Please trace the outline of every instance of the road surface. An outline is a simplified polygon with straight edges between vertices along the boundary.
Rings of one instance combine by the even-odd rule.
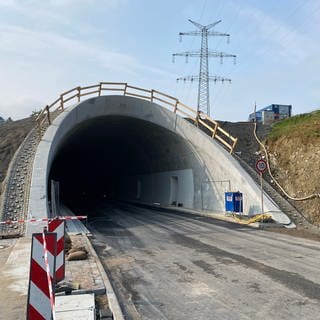
[[[95,236],[93,243],[104,265],[108,271],[127,319],[168,319],[172,320],[193,319],[264,319],[320,319],[320,257],[319,242],[245,227],[226,222],[189,214],[161,212],[128,205],[116,206],[101,204],[92,212],[87,213],[94,216],[90,220],[90,227]]]

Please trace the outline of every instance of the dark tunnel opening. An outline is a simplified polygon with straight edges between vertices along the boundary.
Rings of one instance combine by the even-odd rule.
[[[127,194],[136,194],[141,186],[137,186],[137,182],[131,186],[126,182],[129,177],[140,175],[145,176],[161,172],[173,172],[179,170],[190,169],[194,164],[194,159],[190,160],[190,148],[185,140],[171,131],[153,123],[133,118],[120,116],[107,116],[88,120],[75,127],[64,139],[57,152],[51,167],[48,184],[48,194],[50,199],[50,180],[59,181],[60,189],[60,201],[75,211],[79,211],[89,203],[99,200],[115,201],[120,200],[133,200]],[[124,184],[131,189],[124,195],[121,191]],[[168,188],[167,184],[162,188]]]

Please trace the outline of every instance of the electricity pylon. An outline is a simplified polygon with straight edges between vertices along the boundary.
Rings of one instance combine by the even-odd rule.
[[[223,63],[223,58],[228,57],[234,58],[234,62],[235,64],[236,55],[225,53],[224,52],[210,51],[208,49],[208,36],[226,36],[229,42],[230,34],[213,31],[208,31],[212,28],[222,21],[222,20],[215,22],[205,26],[202,25],[189,19],[189,21],[199,29],[199,30],[187,32],[180,32],[179,34],[181,42],[183,35],[197,36],[201,36],[201,49],[199,50],[190,51],[179,53],[173,53],[173,63],[176,56],[185,56],[188,63],[188,57],[200,57],[200,68],[199,75],[185,76],[186,77],[177,78],[177,81],[183,80],[184,81],[198,81],[198,92],[197,111],[200,111],[210,115],[209,85],[210,80],[215,82],[219,81],[223,83],[227,82],[231,83],[231,79],[226,78],[219,76],[213,76],[209,75],[209,71],[208,60],[209,57],[216,57],[220,58],[220,63]]]

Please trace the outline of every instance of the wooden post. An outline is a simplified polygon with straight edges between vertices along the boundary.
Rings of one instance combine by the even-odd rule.
[[[78,97],[78,102],[80,102],[81,95],[80,97],[81,92],[81,88],[79,85],[77,88],[78,92],[77,99]]]
[[[47,115],[47,117],[49,125],[51,125],[50,110],[48,104],[46,107]]]
[[[100,81],[99,85],[99,89],[98,96],[101,96],[102,87],[102,83]]]
[[[218,123],[216,123],[215,126],[214,130],[212,134],[212,138],[214,139],[215,137],[218,125]]]
[[[198,128],[199,124],[199,113],[197,110],[195,118],[195,124],[194,122],[195,126],[197,126]]]
[[[64,109],[63,96],[64,95],[60,95],[60,106],[63,112]]]
[[[231,149],[230,150],[230,154],[232,154],[235,147],[237,143],[238,139],[239,138],[236,138],[233,143],[233,145]]]
[[[179,101],[177,100],[174,107],[174,111],[172,112],[176,113],[177,109],[177,108]]]
[[[151,102],[153,102],[154,96],[154,91],[152,88],[151,93]]]

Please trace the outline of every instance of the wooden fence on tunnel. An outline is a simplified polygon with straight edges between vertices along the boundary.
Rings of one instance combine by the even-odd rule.
[[[41,128],[45,125],[50,125],[53,118],[57,113],[61,112],[71,104],[76,102],[80,102],[82,97],[93,96],[100,96],[107,92],[126,96],[130,96],[154,102],[163,107],[170,110],[179,115],[193,122],[193,124],[207,132],[213,139],[215,139],[225,146],[230,153],[232,153],[237,142],[237,138],[233,136],[220,127],[218,122],[214,120],[204,113],[197,111],[181,102],[176,98],[153,89],[149,90],[129,85],[127,83],[113,82],[100,82],[99,84],[81,87],[79,86],[64,92],[52,103],[44,108],[39,114],[37,118],[37,126],[41,135]]]

